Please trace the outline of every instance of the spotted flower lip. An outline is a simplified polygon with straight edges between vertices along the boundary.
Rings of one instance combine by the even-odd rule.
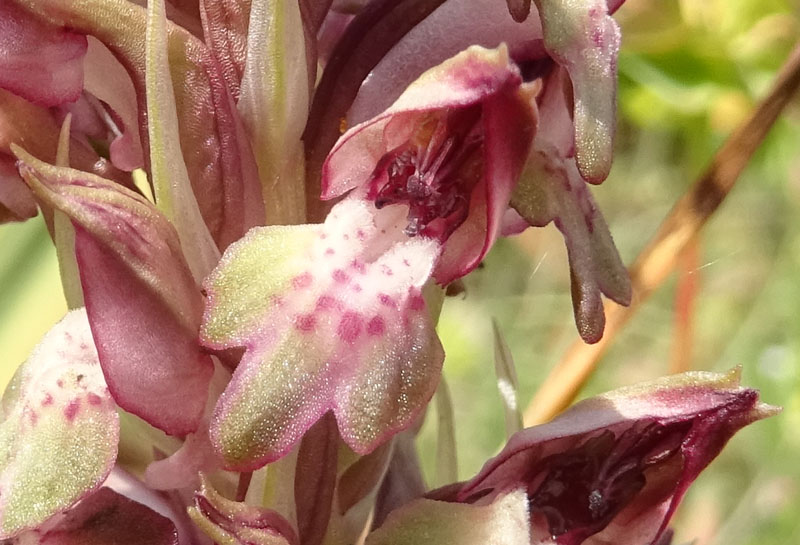
[[[691,372],[619,389],[579,403],[549,423],[523,430],[512,436],[505,448],[455,494],[454,500],[470,502],[521,488],[527,492],[530,509],[532,543],[553,541],[561,545],[612,543],[638,544],[658,541],[688,487],[737,431],[750,423],[776,414],[777,408],[758,402],[758,392],[738,385],[741,370],[737,368],[725,374]]]
[[[437,242],[424,236],[411,239],[400,235],[398,206],[376,211],[360,199],[346,199],[334,207],[323,225],[266,227],[252,230],[245,238],[231,246],[204,285],[208,300],[201,330],[202,343],[213,349],[244,347],[246,351],[229,384],[217,404],[210,428],[211,441],[227,467],[241,470],[258,468],[283,456],[324,413],[333,411],[343,439],[355,452],[368,453],[394,433],[410,425],[434,391],[444,357],[422,294],[440,248]]]
[[[423,74],[383,113],[348,130],[334,147],[323,166],[322,177],[322,198],[331,199],[351,191],[381,207],[392,204],[408,206],[407,236],[420,234],[441,240],[445,248],[434,273],[438,282],[445,284],[467,273],[479,264],[499,235],[512,189],[523,167],[536,126],[536,111],[531,98],[536,88],[524,84],[505,47],[494,50],[472,47]]]

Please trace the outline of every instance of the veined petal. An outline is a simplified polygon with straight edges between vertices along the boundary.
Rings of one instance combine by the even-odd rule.
[[[119,422],[115,404],[106,386],[93,342],[85,309],[71,312],[47,333],[28,359],[18,371],[3,395],[0,428],[0,539],[11,537],[23,530],[38,526],[54,515],[64,511],[99,487],[111,470],[116,459],[119,434]]]
[[[202,297],[183,257],[174,228],[146,199],[107,180],[79,171],[47,165],[16,147],[15,152],[20,160],[20,171],[39,199],[66,214],[75,226],[75,245],[86,306],[104,373],[114,398],[120,406],[170,434],[183,435],[195,429],[201,417],[213,368],[210,357],[201,352],[196,336],[202,311]]]
[[[600,183],[607,177],[611,167],[616,119],[617,59],[620,42],[620,33],[617,23],[610,17],[606,0],[581,0],[570,2],[559,0],[536,0],[543,30],[545,47],[555,60],[569,72],[574,94],[574,139],[576,162],[582,177],[592,183]]]
[[[209,297],[200,337],[212,348],[246,347],[247,351],[218,404],[211,427],[211,439],[230,468],[257,468],[284,455],[321,415],[332,409],[344,441],[359,454],[369,452],[389,435],[408,426],[435,389],[443,355],[420,291],[429,277],[438,251],[437,242],[423,238],[403,241],[392,236],[403,213],[390,206],[376,214],[362,200],[348,199],[335,206],[324,225],[256,228],[224,254],[220,265],[204,284]]]
[[[79,34],[50,24],[32,15],[11,1],[4,1],[0,6],[0,88],[9,90],[36,104],[46,107],[56,106],[77,100],[83,88],[83,76],[82,63],[87,47],[86,38]]]
[[[238,100],[240,92],[240,85],[245,65],[247,46],[247,35],[248,31],[251,5],[251,0],[199,0],[202,21],[205,41],[218,63],[234,100]]]
[[[365,545],[416,545],[425,543],[447,545],[530,545],[527,498],[522,491],[513,491],[499,498],[487,505],[471,505],[443,502],[427,499],[419,499],[393,512],[382,526],[368,535]]]
[[[639,544],[656,542],[665,529],[684,493],[699,474],[717,455],[728,440],[742,427],[776,413],[778,409],[758,402],[758,392],[739,386],[739,369],[725,375],[703,372],[685,373],[617,390],[579,403],[549,423],[524,430],[514,435],[500,454],[485,464],[481,472],[458,491],[457,500],[471,501],[518,488],[526,490],[531,510],[532,540],[562,544],[595,543]]]
[[[519,72],[510,61],[507,48],[501,46],[494,50],[472,47],[426,72],[411,84],[390,107],[375,117],[351,128],[342,136],[332,150],[324,164],[322,174],[322,199],[331,199],[365,183],[372,173],[378,160],[389,151],[406,141],[411,135],[420,116],[426,112],[466,107],[477,104],[521,82]]]

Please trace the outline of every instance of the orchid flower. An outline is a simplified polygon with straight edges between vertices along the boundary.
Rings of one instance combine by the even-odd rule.
[[[611,16],[621,1],[375,0],[362,2],[291,0],[151,1],[103,0],[5,0],[0,12],[0,221],[27,219],[41,209],[57,249],[69,314],[46,335],[3,394],[0,424],[0,538],[5,543],[301,544],[502,543],[642,543],[659,539],[687,486],[739,428],[774,412],[734,378],[693,374],[623,390],[582,403],[549,424],[519,432],[474,480],[427,492],[415,456],[414,435],[439,384],[445,354],[435,328],[446,285],[474,271],[502,235],[553,221],[565,236],[575,290],[575,316],[583,339],[597,342],[603,329],[601,293],[625,305],[631,297],[628,277],[585,182],[598,183],[609,174],[614,125],[618,29]]]

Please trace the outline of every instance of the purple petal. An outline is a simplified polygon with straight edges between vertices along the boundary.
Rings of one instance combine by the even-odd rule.
[[[0,88],[9,90],[36,104],[47,107],[55,106],[77,100],[83,88],[83,76],[82,63],[87,47],[86,37],[50,24],[31,14],[11,0],[0,3]]]
[[[45,533],[40,540],[41,545],[137,545],[145,543],[149,545],[179,545],[178,536],[176,528],[171,521],[145,506],[129,499],[109,488],[104,487],[83,501],[76,507],[68,512],[56,526]]]
[[[8,538],[25,529],[39,526],[51,517],[65,510],[101,486],[116,460],[119,435],[119,422],[115,404],[106,386],[92,339],[85,310],[81,309],[70,313],[47,333],[28,359],[18,371],[3,396],[2,417],[0,424],[0,441],[4,448],[0,456],[0,539]]]
[[[738,369],[725,375],[697,372],[676,375],[621,389],[581,402],[549,423],[524,430],[514,435],[500,454],[485,465],[478,475],[464,486],[458,495],[462,502],[519,487],[526,488],[531,507],[534,535],[555,536],[559,544],[577,544],[591,537],[599,543],[639,544],[655,541],[663,531],[688,486],[718,453],[734,433],[746,425],[776,413],[776,408],[758,403],[757,391],[740,387]]]
[[[102,178],[70,169],[54,167],[41,162],[17,148],[21,172],[40,200],[63,212],[72,220],[76,233],[75,246],[86,305],[104,373],[113,395],[120,406],[170,434],[183,435],[196,429],[203,411],[213,367],[210,357],[202,353],[196,339],[202,308],[202,298],[182,255],[175,230],[159,212],[144,198]]]

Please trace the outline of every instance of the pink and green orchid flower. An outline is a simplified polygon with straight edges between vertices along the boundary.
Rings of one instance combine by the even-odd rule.
[[[774,412],[731,377],[689,374],[615,392],[582,403],[549,424],[519,432],[474,480],[427,493],[415,462],[413,436],[438,385],[445,354],[435,328],[446,285],[476,268],[502,234],[553,221],[566,238],[576,297],[576,320],[584,340],[598,341],[603,329],[601,293],[623,304],[631,298],[628,277],[585,182],[598,183],[609,174],[614,125],[618,29],[611,16],[620,1],[382,0],[363,2],[292,0],[175,1],[79,0],[5,0],[0,9],[0,220],[25,219],[41,209],[57,249],[70,312],[42,341],[3,395],[0,425],[0,539],[13,544],[276,544],[547,543],[642,543],[658,540],[685,489],[738,428]]]

